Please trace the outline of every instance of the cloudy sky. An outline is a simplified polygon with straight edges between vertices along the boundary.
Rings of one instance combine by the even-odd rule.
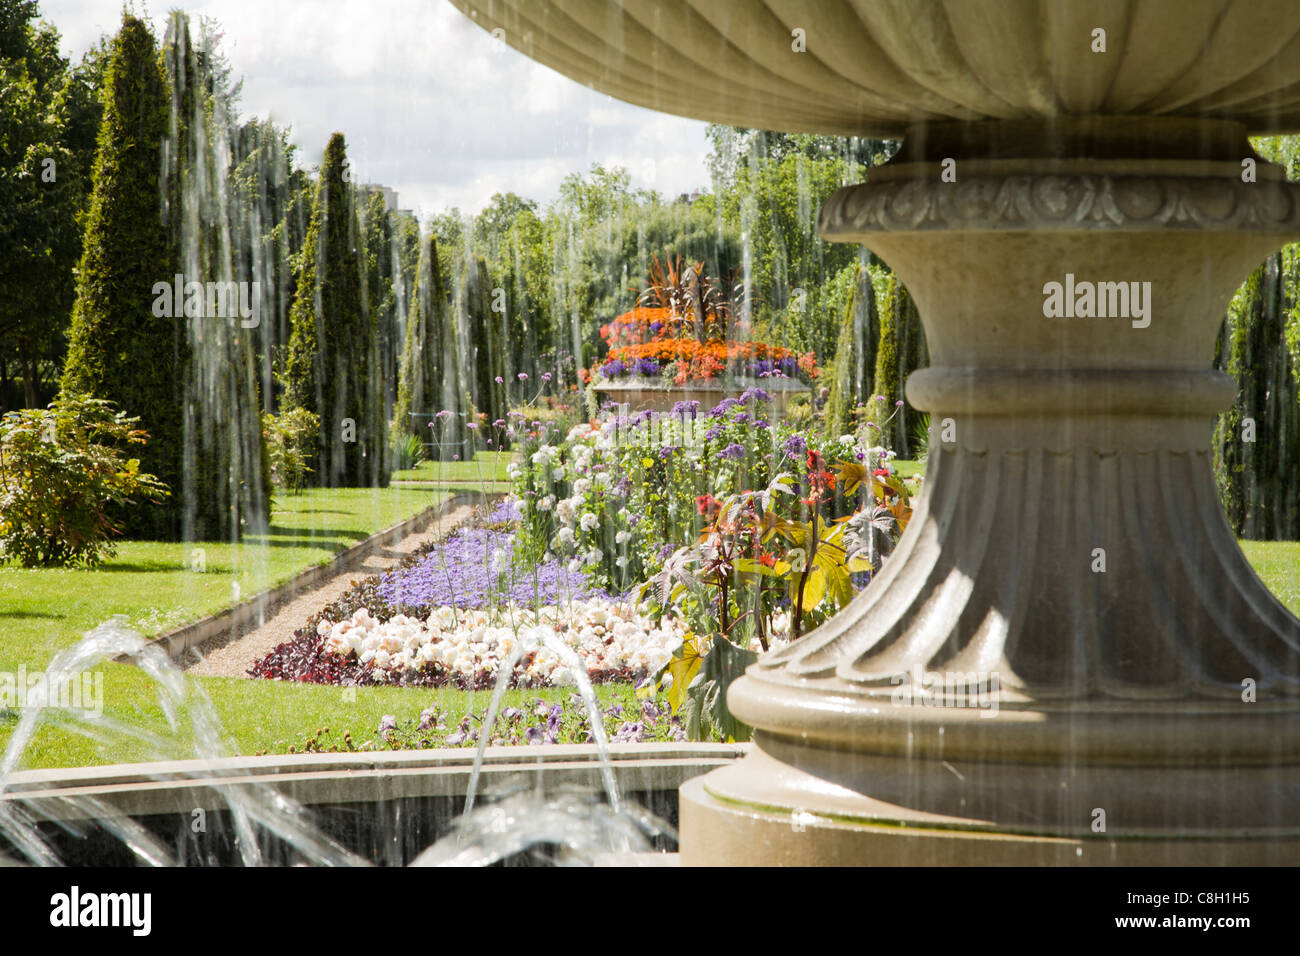
[[[175,6],[218,20],[222,31],[222,48],[244,82],[241,106],[246,115],[268,116],[291,129],[305,165],[318,163],[330,133],[344,131],[358,180],[382,183],[398,190],[401,204],[427,215],[455,205],[468,213],[478,211],[495,192],[511,191],[546,203],[568,173],[587,170],[593,162],[626,166],[635,186],[653,188],[671,197],[707,184],[705,124],[645,110],[592,91],[502,45],[443,0],[155,0],[134,2],[136,12],[150,20],[161,38],[166,12]],[[64,53],[76,60],[103,33],[115,32],[121,18],[122,0],[40,0],[41,12],[62,33]]]

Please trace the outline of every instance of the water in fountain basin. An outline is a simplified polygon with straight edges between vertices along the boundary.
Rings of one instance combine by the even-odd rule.
[[[586,708],[592,736],[599,753],[602,778],[611,811],[616,814],[621,810],[621,802],[609,755],[609,746],[599,705],[585,666],[576,653],[553,634],[537,629],[526,628],[521,630],[508,660],[501,663],[493,696],[480,732],[477,750],[469,785],[465,809],[467,815],[473,810],[485,751],[497,718],[500,704],[516,665],[523,656],[540,644],[556,653],[573,674]]]
[[[158,646],[148,643],[118,616],[91,631],[76,645],[58,654],[45,671],[46,681],[32,690],[18,725],[0,761],[0,798],[5,794],[10,777],[41,724],[56,721],[81,734],[101,741],[116,735],[147,744],[157,761],[185,756],[211,761],[231,756],[212,703],[197,682],[189,680]],[[257,832],[270,833],[294,849],[305,863],[333,866],[362,866],[367,862],[321,833],[302,806],[268,785],[235,779],[206,785],[221,796],[233,825],[240,862],[250,866],[266,863]],[[193,737],[193,753],[180,755],[173,740],[102,717],[49,708],[48,689],[62,686],[108,661],[127,656],[157,688],[157,701],[174,736],[182,729],[182,714]],[[107,830],[128,847],[137,860],[147,865],[175,865],[180,860],[140,824],[96,798],[60,797],[55,799]],[[0,799],[0,835],[32,864],[59,865],[58,855],[41,836],[36,824],[44,817],[40,807],[26,805],[22,800]]]

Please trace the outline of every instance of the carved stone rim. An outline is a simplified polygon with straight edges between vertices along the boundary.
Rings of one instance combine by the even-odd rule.
[[[1182,230],[1300,233],[1300,185],[1277,182],[1243,183],[1240,178],[1079,173],[1048,174],[1030,173],[996,176],[960,176],[957,182],[941,182],[930,164],[925,178],[906,177],[901,171],[893,178],[844,187],[828,198],[819,215],[818,233],[830,241],[854,241],[875,232],[919,232],[945,230],[1066,230],[1149,231]]]

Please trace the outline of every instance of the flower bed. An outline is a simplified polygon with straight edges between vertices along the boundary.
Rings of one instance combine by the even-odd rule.
[[[683,622],[672,615],[651,619],[623,597],[602,592],[575,566],[552,559],[528,567],[518,556],[510,523],[519,513],[509,502],[496,508],[481,527],[464,528],[406,561],[397,570],[362,580],[249,670],[251,676],[305,682],[355,685],[450,686],[471,690],[495,687],[500,667],[521,646],[529,648],[515,665],[511,687],[566,686],[577,682],[570,663],[548,644],[560,643],[575,653],[592,682],[639,681],[662,670],[687,635]]]

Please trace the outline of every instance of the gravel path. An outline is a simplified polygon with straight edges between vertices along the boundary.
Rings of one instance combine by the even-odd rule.
[[[421,546],[436,540],[472,518],[475,509],[470,505],[464,505],[451,511],[422,532],[409,535],[394,546],[375,551],[358,567],[342,571],[316,588],[301,595],[284,605],[260,626],[251,623],[235,634],[214,639],[188,652],[180,663],[188,674],[201,676],[246,677],[250,666],[280,644],[293,639],[295,631],[312,615],[339,597],[356,582],[391,567]]]

